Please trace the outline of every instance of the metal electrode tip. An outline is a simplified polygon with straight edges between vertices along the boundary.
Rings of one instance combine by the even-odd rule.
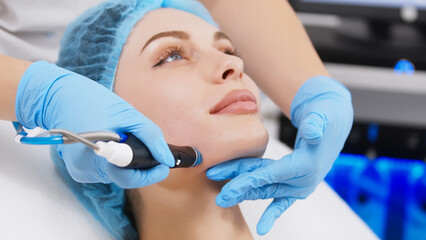
[[[196,154],[196,161],[194,163],[193,167],[197,166],[197,165],[201,164],[203,159],[201,154],[195,147],[191,147],[195,150]]]

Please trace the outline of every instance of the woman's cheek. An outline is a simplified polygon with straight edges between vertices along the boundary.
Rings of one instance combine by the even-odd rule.
[[[178,145],[188,145],[192,146],[200,140],[201,133],[206,129],[199,127],[204,123],[195,112],[188,108],[184,105],[178,105],[172,104],[169,107],[168,105],[169,111],[163,111],[161,115],[157,117],[158,121],[156,123],[162,130],[166,140],[168,143]]]

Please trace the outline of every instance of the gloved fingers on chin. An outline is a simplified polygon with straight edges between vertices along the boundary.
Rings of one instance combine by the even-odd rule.
[[[220,181],[234,178],[244,173],[253,171],[254,170],[265,166],[269,164],[274,160],[269,159],[255,158],[243,158],[241,159],[237,159],[230,161],[224,162],[212,167],[208,170],[206,174],[209,179],[217,181]]]
[[[271,168],[265,167],[257,169],[252,172],[247,172],[240,175],[236,177],[224,185],[224,186],[218,196],[226,201],[230,199],[235,199],[254,189],[273,184],[277,183],[274,178],[271,174]]]
[[[297,199],[303,199],[309,196],[311,192],[310,189],[311,188],[293,186],[285,184],[273,184],[262,187],[254,189],[248,192],[242,196],[242,200],[249,200],[264,199],[289,197]]]
[[[311,112],[304,119],[299,127],[299,131],[301,131],[301,134],[304,140],[309,144],[318,144],[321,140],[327,123],[327,119],[319,114],[315,112]]]
[[[246,172],[239,175],[234,178],[230,181],[224,186],[219,194],[220,197],[226,200],[239,197],[253,189],[261,188],[261,187],[273,184],[280,183],[285,183],[292,180],[297,181],[297,178],[303,177],[303,173],[297,171],[298,167],[294,164],[300,164],[294,161],[295,157],[294,154],[297,154],[297,152],[293,152],[279,160],[271,160],[264,166],[258,168],[250,172]]]
[[[153,168],[147,170],[129,169],[121,168],[109,163],[106,169],[106,173],[111,180],[119,186],[126,189],[143,187],[149,185],[154,184],[163,180],[168,176],[169,172],[169,167],[163,165],[159,165]]]
[[[257,225],[257,233],[260,235],[264,235],[269,232],[272,228],[276,220],[281,216],[283,212],[287,210],[296,200],[295,198],[276,198],[278,199],[274,199],[272,203],[268,206],[263,214],[260,219]]]
[[[220,193],[216,199],[216,205],[223,207],[231,207],[242,202],[246,200],[256,200],[260,199],[281,198],[285,197],[288,198],[303,199],[309,196],[311,192],[308,188],[299,187],[291,186],[286,184],[282,184],[276,183],[277,184],[272,184],[257,188],[252,189],[240,195],[228,194],[224,194]]]
[[[241,195],[236,195],[231,190],[230,194],[224,193],[221,192],[217,197],[216,200],[216,204],[221,207],[231,207],[246,200],[254,200],[263,199],[276,198],[276,195],[279,194],[280,188],[280,184],[273,184],[261,187],[252,189],[244,193],[241,193]]]

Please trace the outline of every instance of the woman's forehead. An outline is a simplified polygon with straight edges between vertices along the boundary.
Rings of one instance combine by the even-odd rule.
[[[191,36],[201,35],[202,36],[211,35],[213,36],[219,29],[210,24],[206,22],[201,18],[197,16],[190,13],[175,9],[169,8],[160,8],[149,12],[135,25],[133,32],[139,36],[144,43],[148,41],[151,37],[158,34],[162,32],[166,32],[177,31],[184,32]]]

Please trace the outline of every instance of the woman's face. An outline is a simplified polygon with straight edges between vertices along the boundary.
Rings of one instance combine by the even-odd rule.
[[[176,145],[194,146],[202,153],[204,162],[190,171],[203,171],[219,162],[236,158],[262,156],[268,140],[268,134],[261,121],[259,91],[253,80],[243,72],[243,62],[236,54],[232,43],[221,31],[198,17],[182,11],[168,8],[162,8],[150,12],[135,26],[124,47],[118,65],[114,89],[116,93],[127,101],[161,128],[167,142]],[[190,169],[184,169],[185,173]]]

